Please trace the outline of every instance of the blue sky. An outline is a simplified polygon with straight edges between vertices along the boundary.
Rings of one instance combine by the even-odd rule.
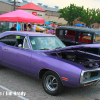
[[[59,6],[59,8],[63,8],[67,6],[68,6],[73,3],[77,5],[75,6],[84,6],[85,10],[87,8],[93,9],[92,8],[98,9],[96,8],[100,8],[100,0],[26,0],[29,2],[31,2],[32,1],[34,4],[41,3],[44,5],[48,5],[50,7]]]

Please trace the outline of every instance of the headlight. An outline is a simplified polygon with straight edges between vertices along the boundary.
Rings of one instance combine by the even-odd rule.
[[[88,79],[90,78],[91,74],[90,72],[85,72],[83,76],[83,80]]]

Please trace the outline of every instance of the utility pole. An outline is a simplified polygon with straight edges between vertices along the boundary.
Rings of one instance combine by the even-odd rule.
[[[16,4],[16,0],[14,0],[14,10],[15,12]]]

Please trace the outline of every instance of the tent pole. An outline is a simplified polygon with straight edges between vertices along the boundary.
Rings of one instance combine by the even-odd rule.
[[[24,30],[24,22],[23,24],[23,32]]]
[[[22,30],[22,22],[21,24],[21,32]]]
[[[18,30],[18,21],[17,23],[17,32]]]

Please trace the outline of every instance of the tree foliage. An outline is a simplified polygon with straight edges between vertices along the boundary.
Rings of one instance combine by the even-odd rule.
[[[70,6],[64,8],[59,10],[58,12],[61,13],[60,16],[60,18],[64,18],[67,22],[68,20],[68,24],[71,25],[72,22],[73,24],[74,19],[79,18],[77,17],[81,17],[81,13],[84,9],[82,5],[82,7],[79,7],[73,4],[70,4]]]
[[[78,19],[78,21],[82,21],[83,22],[87,24],[85,25],[89,27],[92,25],[90,24],[96,23],[96,22],[100,24],[100,9],[88,9],[90,8],[84,9],[83,5],[82,7],[77,6],[73,4],[70,4],[70,6],[64,8],[59,10],[58,12],[61,13],[60,16],[60,18],[64,18],[67,22],[68,20],[68,24],[71,25],[72,22],[73,24],[73,22],[77,17]]]
[[[96,11],[96,22],[100,24],[100,10],[99,7]]]
[[[81,17],[77,20],[79,21],[81,21],[87,24],[85,25],[88,27],[90,27],[90,25],[98,21],[97,20],[96,18],[97,18],[96,14],[96,10],[94,9],[89,9],[88,7],[86,11],[85,8],[81,13]]]

